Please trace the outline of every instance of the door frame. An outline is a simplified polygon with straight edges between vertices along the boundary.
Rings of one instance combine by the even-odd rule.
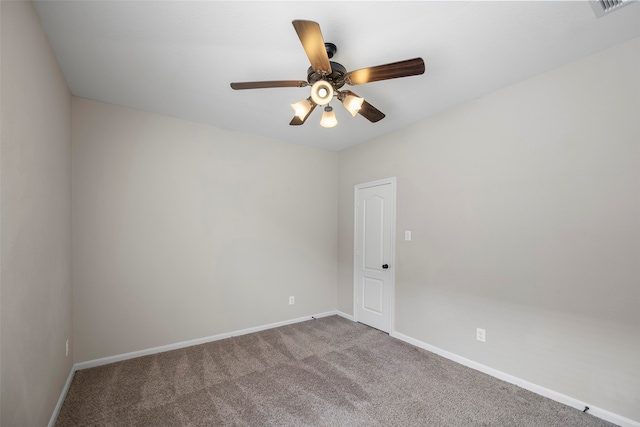
[[[391,258],[390,262],[391,272],[389,276],[390,283],[389,296],[389,313],[390,319],[389,332],[390,336],[395,330],[395,264],[396,253],[395,251],[396,229],[396,176],[354,185],[354,219],[353,240],[354,244],[353,251],[353,305],[354,321],[358,322],[357,291],[357,261],[358,233],[358,213],[357,209],[358,197],[358,191],[364,189],[377,186],[391,184],[391,201],[392,205],[391,212],[391,230],[390,246]]]

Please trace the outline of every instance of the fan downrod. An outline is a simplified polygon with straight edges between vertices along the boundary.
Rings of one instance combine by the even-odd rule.
[[[335,44],[328,42],[326,42],[324,43],[327,54],[330,60],[337,52],[337,47]]]

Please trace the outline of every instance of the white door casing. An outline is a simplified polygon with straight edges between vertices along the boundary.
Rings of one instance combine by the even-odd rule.
[[[355,320],[389,333],[393,330],[394,269],[395,261],[394,243],[395,239],[395,203],[396,181],[394,177],[382,180],[356,185],[355,191],[354,260],[354,314]]]

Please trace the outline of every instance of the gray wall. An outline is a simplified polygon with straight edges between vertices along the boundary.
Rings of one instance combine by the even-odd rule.
[[[80,362],[175,343],[335,310],[337,266],[337,153],[282,142],[74,97],[72,113],[73,177],[73,254],[75,362]],[[295,296],[295,305],[288,305],[288,296]]]
[[[72,338],[71,251],[71,167],[70,134],[71,97],[31,3],[1,1],[1,110],[2,114],[0,179],[1,183],[1,259],[0,272],[1,318],[1,398],[2,414],[0,422],[3,426],[43,426],[48,422],[72,365],[72,356],[65,357],[65,341]]]
[[[353,185],[390,176],[397,176],[397,213],[395,331],[471,360],[635,420],[640,420],[640,115],[640,39],[636,39],[444,112],[407,128],[340,153],[338,310],[353,313]],[[475,340],[476,327],[487,329],[486,344]],[[413,240],[405,243],[403,230],[413,231]]]

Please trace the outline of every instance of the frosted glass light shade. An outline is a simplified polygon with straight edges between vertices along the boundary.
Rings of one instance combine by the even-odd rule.
[[[307,99],[298,102],[294,104],[291,104],[291,106],[294,111],[295,116],[302,120],[307,116],[310,111],[312,107],[312,106],[311,102]]]
[[[318,105],[325,105],[329,103],[332,99],[334,93],[332,85],[328,82],[323,80],[320,80],[313,84],[311,91],[311,97],[313,101]]]
[[[362,106],[364,99],[363,98],[351,95],[347,95],[342,101],[345,108],[350,112],[352,116],[355,116],[359,111]]]
[[[324,109],[324,110],[320,124],[323,127],[327,128],[331,128],[336,126],[338,122],[332,107],[327,105]]]

